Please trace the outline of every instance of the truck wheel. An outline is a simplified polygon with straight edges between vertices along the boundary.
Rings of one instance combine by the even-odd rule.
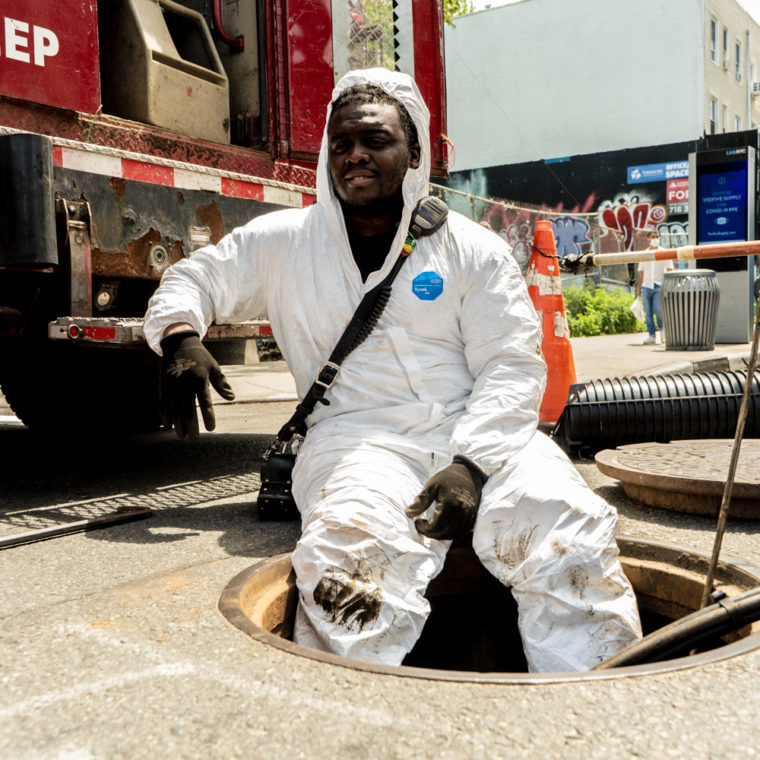
[[[33,350],[28,347],[13,352],[13,361],[5,362],[0,372],[0,386],[8,404],[19,419],[28,427],[37,432],[68,435],[80,432],[114,435],[155,430],[160,427],[159,402],[160,360],[151,351],[138,349],[94,348],[66,343],[46,343]]]

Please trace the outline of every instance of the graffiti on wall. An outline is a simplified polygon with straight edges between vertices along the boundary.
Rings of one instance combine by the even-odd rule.
[[[506,241],[510,247],[513,255],[524,271],[530,258],[536,219],[547,219],[546,211],[521,208],[507,207],[500,204],[493,204],[484,209],[480,221],[484,223]],[[589,221],[583,217],[562,216],[551,219],[559,258],[572,254],[577,254],[587,251],[581,247],[591,243],[590,231],[591,227]]]
[[[590,227],[589,223],[586,219],[575,217],[559,217],[551,220],[553,233],[555,238],[558,256],[561,258],[570,254],[579,254],[583,252],[581,246],[592,242],[589,236]]]
[[[637,194],[621,193],[612,200],[602,203],[599,208],[599,223],[603,229],[605,237],[612,235],[619,239],[622,238],[622,246],[624,251],[633,250],[636,246],[636,231],[657,228],[667,220],[668,212],[665,205],[654,203],[648,198]]]
[[[547,220],[551,222],[558,256],[562,258],[591,252],[610,253],[645,249],[648,245],[646,232],[656,228],[660,233],[662,247],[679,247],[688,244],[688,221],[677,215],[671,218],[666,205],[660,202],[659,195],[648,188],[637,188],[635,192],[620,192],[596,206],[596,211],[588,214],[578,212],[562,213],[556,208],[549,208],[545,205],[532,207],[475,195],[466,195],[462,190],[450,192],[440,187],[435,190],[455,209],[486,226],[506,241],[522,272],[526,277],[533,252],[532,244],[536,220]],[[630,283],[630,272],[626,264],[602,267],[596,275],[608,282],[625,286]],[[470,186],[484,183],[483,173],[475,173]],[[599,198],[600,194],[591,194],[588,198]]]
[[[664,248],[671,248],[680,247],[688,245],[688,222],[675,222],[671,221],[658,225],[657,229],[660,235],[660,245]]]
[[[493,204],[488,207],[482,217],[481,221],[486,223],[492,230],[506,241],[510,247],[513,255],[523,271],[527,266],[531,253],[531,247],[535,222],[534,215],[529,210],[506,207],[500,204]]]
[[[563,212],[571,214],[584,214],[592,212],[596,198],[596,192],[591,192],[583,203],[578,202],[572,207],[565,208],[563,201],[551,208],[557,213]]]

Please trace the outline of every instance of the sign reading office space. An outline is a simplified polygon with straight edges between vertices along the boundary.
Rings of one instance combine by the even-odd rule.
[[[688,172],[689,164],[688,160],[680,161],[627,167],[627,178],[628,184],[633,184],[664,181],[688,177]]]

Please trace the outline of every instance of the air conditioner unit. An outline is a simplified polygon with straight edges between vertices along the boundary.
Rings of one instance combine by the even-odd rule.
[[[752,83],[752,94],[755,95],[760,95],[760,81],[756,81]]]
[[[723,69],[728,71],[731,67],[731,61],[729,57],[728,56],[724,56],[723,61]]]

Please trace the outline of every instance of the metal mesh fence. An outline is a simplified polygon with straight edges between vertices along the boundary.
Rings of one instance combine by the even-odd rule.
[[[335,20],[334,33],[336,79],[348,70],[375,67],[383,67],[392,70],[397,69],[400,53],[399,48],[404,46],[401,39],[399,14],[396,0],[332,0],[332,8]]]
[[[352,18],[350,29],[349,48],[351,53],[350,64],[353,68],[383,67],[391,69],[395,68],[393,20],[394,3],[390,0],[349,0],[348,4]]]

